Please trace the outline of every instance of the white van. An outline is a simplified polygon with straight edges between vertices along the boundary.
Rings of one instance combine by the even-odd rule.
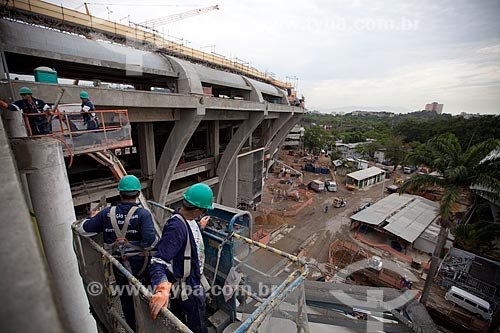
[[[323,182],[319,180],[314,180],[310,182],[309,187],[317,192],[321,192],[325,190],[325,186]]]
[[[492,316],[492,311],[488,302],[462,289],[452,286],[446,294],[445,299],[452,302],[486,320],[490,320]]]

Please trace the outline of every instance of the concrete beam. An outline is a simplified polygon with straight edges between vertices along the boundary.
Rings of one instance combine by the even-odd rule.
[[[245,111],[241,111],[237,109],[231,110],[224,110],[208,109],[207,108],[206,113],[204,120],[247,120],[249,116],[249,113]]]
[[[299,107],[296,107],[283,104],[277,104],[269,103],[268,108],[270,113],[271,112],[284,112],[301,113],[299,114],[305,113],[305,110]]]
[[[205,97],[205,104],[206,109],[227,110],[250,111],[264,111],[266,107],[266,104],[257,102],[231,99],[211,97]]]
[[[201,122],[203,118],[199,109],[204,107],[201,105],[195,110],[182,110],[180,116],[180,120],[176,122],[173,129],[168,138],[159,161],[158,161],[156,173],[153,180],[153,196],[156,201],[162,204],[165,204],[170,184],[178,162],[189,140]]]
[[[186,191],[188,187],[186,187],[172,192],[168,194],[168,197],[164,205],[166,205],[167,206],[180,201],[183,199],[183,195],[185,191]],[[214,187],[219,181],[218,177],[214,177],[201,182],[211,187]]]
[[[136,118],[132,121],[149,121],[148,116],[154,121],[170,120],[177,115],[172,115],[172,109],[195,109],[200,103],[200,96],[132,90],[125,90],[96,87],[85,87],[66,84],[54,84],[20,81],[12,81],[14,91],[18,91],[23,85],[32,89],[34,96],[43,100],[48,103],[53,103],[63,87],[65,92],[61,100],[62,104],[80,103],[79,95],[82,90],[88,91],[91,100],[97,108],[108,109],[113,108],[130,110]],[[283,105],[273,104],[203,96],[203,104],[209,118],[208,120],[239,117],[230,114],[237,111],[239,115],[249,111],[266,112],[266,108],[271,112],[278,113],[287,112],[302,113],[304,109]],[[10,88],[7,83],[0,83],[0,98],[7,100],[10,96]]]
[[[53,103],[63,87],[65,91],[60,104],[81,103],[79,96],[80,92],[84,90],[88,92],[90,96],[90,100],[98,107],[107,108],[117,108],[121,109],[128,108],[136,108],[145,109],[154,108],[158,109],[173,108],[196,108],[198,103],[198,97],[194,96],[178,94],[152,92],[146,91],[116,89],[97,87],[86,87],[67,84],[52,84],[35,82],[17,81],[12,82],[13,87],[16,92],[23,86],[29,87],[33,92],[33,96],[41,99],[48,103]],[[10,95],[9,88],[7,83],[0,83],[0,98]]]
[[[64,327],[56,304],[56,296],[49,278],[49,274],[45,260],[42,254],[22,188],[15,164],[4,129],[3,124],[0,122],[0,181],[2,185],[2,199],[0,203],[0,254],[0,265],[4,268],[0,278],[0,292],[3,304],[0,310],[0,321],[4,332],[65,332],[69,329]]]
[[[177,172],[176,171],[172,177],[172,180],[175,180],[183,178],[203,172],[211,170],[214,168],[214,162],[202,165],[185,170]]]
[[[180,113],[178,109],[165,108],[161,109],[126,107],[128,111],[129,119],[132,123],[136,122],[145,123],[149,122],[172,121],[176,121],[180,119]]]
[[[232,188],[236,186],[238,180],[233,177],[228,177],[228,173],[231,168],[234,167],[235,161],[237,156],[244,144],[254,131],[265,118],[264,112],[261,113],[250,113],[249,119],[243,122],[231,139],[222,156],[217,168],[216,174],[218,175],[220,181],[218,186],[217,203],[221,203],[222,197],[222,193],[226,190],[225,183],[230,181],[235,186],[229,186]]]
[[[92,202],[96,202],[100,200],[104,195],[106,198],[117,197],[119,194],[116,183],[111,185],[104,186],[98,190],[92,189],[83,191],[79,191],[79,193],[72,192],[73,205],[76,207],[81,205],[88,204]],[[142,180],[141,187],[144,192],[148,190],[148,182]]]

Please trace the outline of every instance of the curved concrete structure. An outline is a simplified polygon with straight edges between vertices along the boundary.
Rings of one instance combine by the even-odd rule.
[[[52,103],[63,87],[66,91],[60,103],[79,103],[79,92],[83,89],[88,91],[94,104],[101,109],[127,109],[132,126],[132,134],[139,139],[138,154],[142,175],[149,180],[150,192],[153,198],[161,203],[173,203],[171,193],[177,193],[195,181],[205,181],[218,189],[218,201],[234,206],[238,204],[237,190],[240,179],[235,171],[237,158],[245,146],[245,152],[262,151],[262,147],[269,147],[272,153],[281,145],[287,133],[299,119],[304,109],[289,106],[285,92],[277,87],[239,75],[217,70],[170,56],[92,40],[24,24],[0,20],[0,27],[5,57],[12,73],[30,75],[35,67],[43,65],[55,68],[61,77],[130,84],[141,90],[107,88],[17,81],[13,81],[13,88],[16,92],[21,86],[28,86],[33,90],[34,96]],[[8,99],[10,87],[0,83],[0,98]],[[161,138],[155,132],[155,128],[162,128],[166,136]],[[241,163],[250,163],[250,158],[240,159],[238,168],[243,169]],[[162,91],[150,91],[150,87],[162,87]],[[258,179],[258,175],[244,175],[248,179]],[[80,204],[88,201],[78,198],[74,201]],[[98,197],[99,193],[88,195],[90,199]]]

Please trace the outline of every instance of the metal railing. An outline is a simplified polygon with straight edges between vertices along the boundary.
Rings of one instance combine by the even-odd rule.
[[[72,155],[125,147],[132,146],[131,129],[127,110],[96,110],[91,112],[96,116],[87,115],[98,124],[96,129],[88,129],[81,112],[58,112],[60,111],[45,113],[23,113],[24,120],[27,130],[29,136],[40,137],[52,136],[63,142],[63,151],[65,155]],[[46,118],[48,123],[49,133],[45,134],[33,134],[37,132],[31,127],[42,118]]]
[[[280,285],[276,286],[269,295],[265,297],[254,292],[249,291],[240,284],[239,291],[244,295],[261,304],[250,313],[246,320],[239,325],[234,332],[239,333],[257,332],[266,319],[270,317],[282,318],[293,321],[297,328],[297,332],[309,333],[308,327],[303,284],[309,273],[308,264],[302,259],[282,251],[260,243],[232,231],[227,237],[227,241],[233,241],[233,239],[264,250],[272,254],[285,258],[290,261],[290,265],[295,265],[296,269],[291,272]],[[103,267],[113,266],[126,276],[131,286],[135,286],[139,292],[140,302],[134,301],[137,324],[139,331],[172,332],[191,332],[185,325],[166,308],[162,308],[159,319],[155,321],[149,320],[149,313],[147,305],[151,296],[150,291],[145,287],[131,274],[110,254],[99,245],[94,239],[81,236],[77,233],[78,223],[73,223],[75,249],[79,263],[80,269],[87,292],[89,291],[89,285],[97,280],[101,281],[105,285],[110,283],[106,279],[106,272]],[[97,312],[100,320],[106,323],[108,327],[119,325],[127,330],[128,326],[118,314],[119,310],[113,300],[112,295],[108,294],[97,299],[89,295],[89,299],[94,308],[101,309]],[[297,306],[297,311],[293,315],[279,307],[286,302]],[[172,209],[150,201],[150,203],[172,213]],[[217,275],[217,280],[224,280],[225,276]],[[237,265],[246,265],[246,260]],[[89,248],[93,250],[93,254],[88,252]],[[101,260],[95,257],[95,254],[99,255]],[[247,260],[251,254],[251,250],[246,258]],[[297,291],[299,296],[294,295]]]

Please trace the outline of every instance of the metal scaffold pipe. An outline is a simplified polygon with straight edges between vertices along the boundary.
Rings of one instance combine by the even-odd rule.
[[[76,218],[73,206],[72,197],[60,142],[51,138],[21,138],[12,140],[12,146],[20,172],[26,173],[29,192],[38,224],[47,261],[56,293],[60,306],[60,312],[70,332],[97,332],[95,321],[91,315],[87,298],[79,272],[76,257],[73,250],[71,225]]]

